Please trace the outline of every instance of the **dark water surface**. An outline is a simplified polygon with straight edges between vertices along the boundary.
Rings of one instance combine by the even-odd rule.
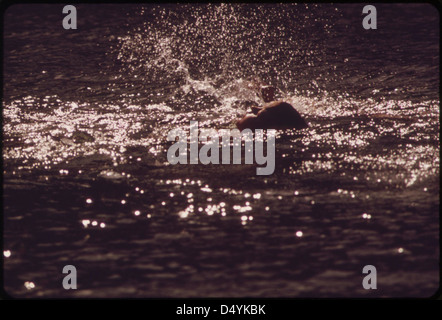
[[[3,232],[4,288],[13,297],[428,297],[439,287],[439,114],[439,16],[436,9],[426,4],[377,4],[377,30],[362,29],[362,5],[297,4],[87,5],[77,5],[78,30],[62,29],[62,5],[26,5],[11,6],[4,14],[3,157]],[[234,120],[248,111],[239,102],[249,100],[262,103],[248,84],[253,77],[279,87],[278,98],[291,103],[311,125],[308,129],[278,131],[276,142],[276,171],[270,176],[256,176],[256,165],[170,165],[167,161],[167,133],[174,128],[188,129],[190,120],[199,121],[200,128],[234,128]],[[75,265],[78,275],[78,290],[65,290],[62,286],[64,265]],[[364,265],[374,265],[377,270],[377,290],[365,290],[362,285]]]

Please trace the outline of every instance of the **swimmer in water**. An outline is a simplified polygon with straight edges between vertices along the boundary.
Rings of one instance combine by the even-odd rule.
[[[300,129],[306,128],[309,126],[294,107],[288,103],[281,101],[274,101],[274,97],[276,88],[272,86],[264,85],[259,89],[258,93],[265,103],[263,107],[251,106],[252,114],[247,114],[240,120],[236,124],[238,129],[242,130],[247,128],[252,130],[257,129],[291,129],[289,128]]]

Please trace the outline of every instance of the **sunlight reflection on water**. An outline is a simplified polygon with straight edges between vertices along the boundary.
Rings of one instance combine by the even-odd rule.
[[[223,5],[134,8],[135,21],[122,31],[121,24],[109,27],[114,32],[87,53],[84,72],[78,78],[57,74],[47,65],[38,66],[38,93],[20,93],[10,87],[3,105],[3,138],[5,235],[4,257],[8,288],[19,296],[61,296],[59,283],[47,276],[68,260],[94,275],[78,296],[138,296],[342,296],[349,292],[364,297],[359,278],[361,266],[377,262],[390,277],[382,279],[387,289],[380,295],[421,295],[430,292],[438,269],[439,149],[439,102],[432,93],[434,74],[426,53],[410,47],[417,39],[392,38],[402,50],[384,53],[382,57],[393,63],[402,63],[410,50],[415,56],[409,63],[418,70],[429,70],[410,87],[410,73],[385,74],[390,67],[361,59],[363,50],[351,36],[339,37],[341,27],[350,32],[341,6],[322,8],[320,4],[284,7],[284,12],[266,4],[247,7]],[[190,121],[199,121],[199,128],[235,128],[235,120],[247,111],[243,101],[262,104],[249,80],[259,74],[279,87],[278,97],[292,104],[309,122],[309,129],[278,131],[276,139],[276,170],[272,176],[256,177],[254,165],[169,165],[166,156],[168,147],[167,132],[178,127],[188,131]],[[34,46],[16,52],[8,42],[5,51],[7,76],[15,81],[27,78],[26,65],[14,70],[15,61],[28,61],[20,55],[34,56]],[[43,34],[6,32],[6,42],[18,37],[49,41]],[[284,24],[272,23],[299,11],[305,14]],[[69,85],[53,85],[55,80],[73,79]],[[56,50],[47,53],[61,60],[60,51]],[[77,41],[88,49],[89,40],[81,38]],[[431,43],[418,47],[433,53]],[[316,24],[326,23],[325,29],[310,26]],[[259,19],[264,12],[269,19]]]

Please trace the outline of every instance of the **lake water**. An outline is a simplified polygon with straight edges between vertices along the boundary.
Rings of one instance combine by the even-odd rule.
[[[13,297],[113,297],[429,297],[439,288],[439,208],[440,176],[439,11],[427,4],[377,4],[377,30],[364,30],[362,4],[301,4],[77,5],[77,30],[62,29],[62,5],[23,4],[9,7],[4,15],[3,64],[3,244],[4,290]],[[311,125],[307,129],[278,131],[276,139],[276,167],[273,175],[256,176],[256,165],[169,165],[167,133],[177,127],[188,131],[190,121],[198,121],[200,128],[234,128],[236,119],[248,112],[241,102],[248,100],[263,104],[247,83],[255,78],[278,87],[277,98],[291,103]],[[78,290],[65,290],[62,285],[64,265],[76,266]],[[365,265],[373,265],[377,271],[377,290],[367,290],[362,287]]]

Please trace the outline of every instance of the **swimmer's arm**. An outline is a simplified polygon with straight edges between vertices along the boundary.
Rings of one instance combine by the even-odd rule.
[[[262,110],[262,107],[252,106],[251,109],[253,114],[257,115],[259,112],[260,111]]]

